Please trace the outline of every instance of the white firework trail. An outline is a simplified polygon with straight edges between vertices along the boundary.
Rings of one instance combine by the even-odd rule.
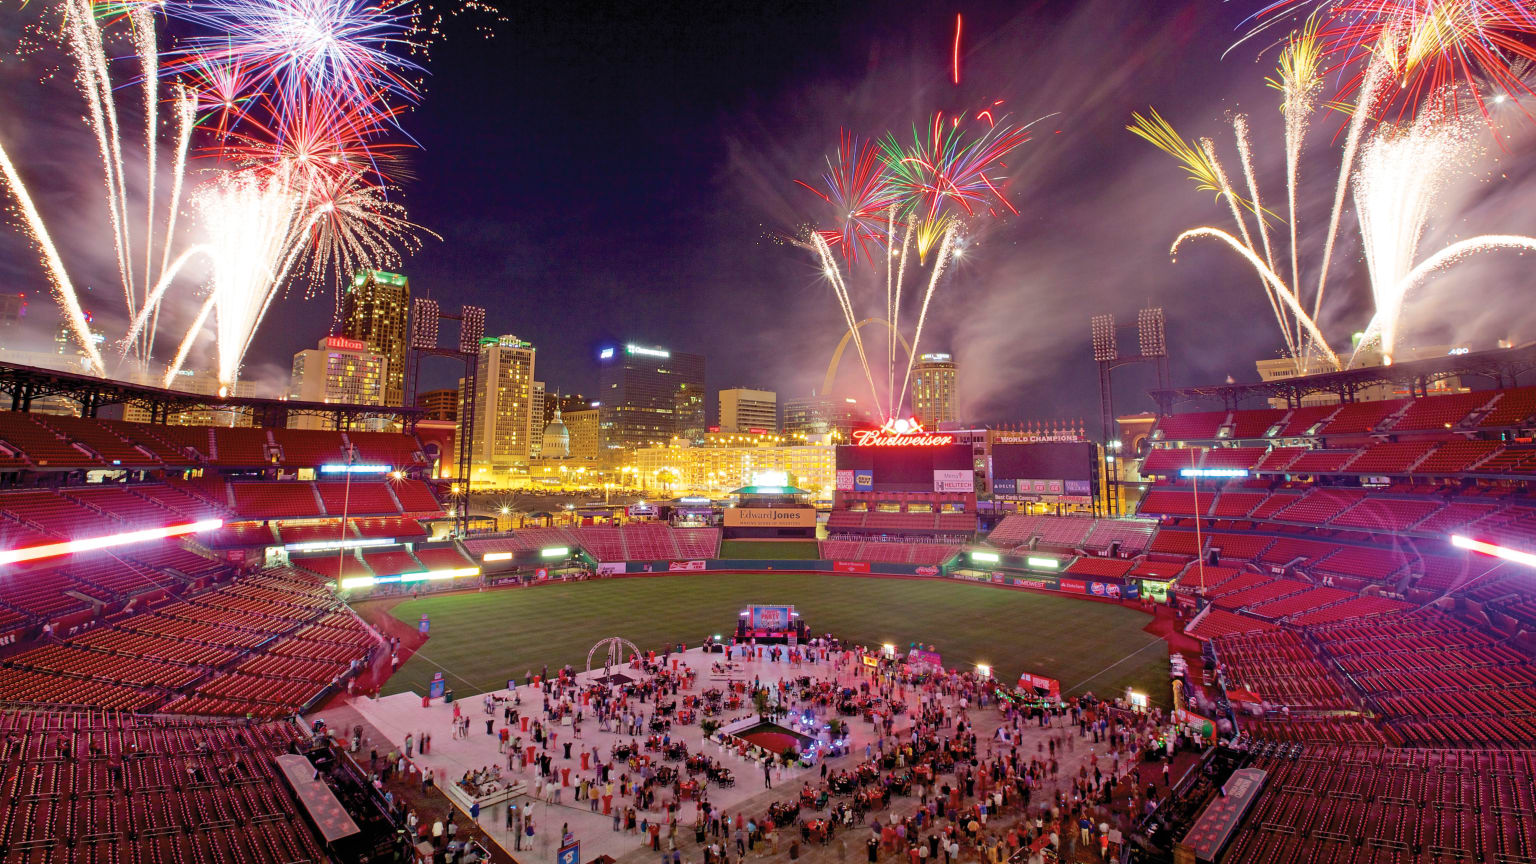
[[[192,324],[188,329],[172,361],[168,365],[161,385],[170,388],[177,374],[184,364],[189,353],[213,309],[217,298],[215,294],[211,293],[205,300]]]
[[[65,21],[72,53],[77,64],[77,79],[88,106],[90,120],[102,158],[108,193],[108,204],[125,302],[131,316],[136,310],[128,224],[126,182],[116,110],[101,31],[96,22],[90,0],[66,0]]]
[[[886,318],[887,328],[885,333],[887,342],[887,384],[888,402],[894,398],[894,374],[896,354],[896,341],[893,329],[894,306],[893,279],[896,253],[894,249],[896,208],[893,204],[888,210],[887,243],[884,251],[886,275]]]
[[[1401,280],[1392,293],[1403,301],[1417,286],[1434,273],[1447,268],[1474,254],[1512,248],[1521,252],[1536,252],[1536,237],[1520,235],[1482,235],[1452,244],[1440,250],[1416,266]],[[1361,342],[1362,347],[1380,341],[1385,317],[1379,309],[1366,329]]]
[[[130,13],[134,46],[141,66],[145,119],[146,171],[147,176],[144,267],[143,288],[145,295],[141,308],[149,305],[148,297],[153,277],[155,222],[155,195],[157,179],[157,150],[159,103],[159,65],[153,14],[149,6],[137,6]],[[147,357],[151,345],[141,338],[138,351],[141,358]]]
[[[1276,266],[1253,162],[1246,114],[1238,114],[1233,117],[1234,135],[1258,228],[1263,247],[1265,261],[1272,270]],[[1270,303],[1280,325],[1290,356],[1299,357],[1297,349],[1299,340],[1294,338],[1283,308],[1276,298],[1270,295]]]
[[[910,382],[913,365],[919,351],[921,337],[929,304],[942,275],[953,254],[954,243],[958,228],[958,223],[952,222],[945,230],[924,297],[920,309],[918,322],[914,333],[903,383],[901,390],[897,395],[897,402],[893,417],[899,417],[904,404],[905,396]]]
[[[889,348],[888,404],[894,404],[900,401],[894,383],[896,366],[898,361],[899,323],[902,289],[915,223],[915,217],[909,217],[903,236],[901,250],[899,254],[893,295],[890,300],[890,309],[887,316]]]
[[[811,231],[809,235],[811,243],[821,260],[825,274],[832,285],[845,319],[873,397],[878,413],[880,409],[879,392],[868,361],[849,293],[826,241],[817,231]]]
[[[158,315],[161,300],[184,266],[194,257],[200,255],[211,256],[212,248],[204,244],[197,244],[186,249],[172,262],[161,270],[160,277],[146,297],[146,302],[132,321],[124,339],[125,343],[130,342],[151,326]]]
[[[1256,248],[1243,216],[1241,203],[1233,188],[1217,153],[1212,139],[1206,137],[1198,141],[1217,180],[1220,194],[1225,198],[1242,237],[1244,245],[1256,255]],[[1297,347],[1292,340],[1289,322],[1285,318],[1281,306],[1267,281],[1260,280],[1289,350],[1294,357]],[[1258,215],[1258,220],[1262,226],[1263,219],[1261,211]],[[1253,204],[1257,210],[1257,201]]]
[[[1383,355],[1389,359],[1394,352],[1404,298],[1402,292],[1407,275],[1413,270],[1419,245],[1442,191],[1477,151],[1467,127],[1430,110],[1405,129],[1383,126],[1362,149],[1354,179],[1354,198],[1375,308],[1374,317]]]
[[[1380,54],[1368,64],[1359,93],[1359,98],[1352,115],[1341,163],[1329,225],[1323,250],[1322,263],[1318,278],[1318,287],[1313,299],[1312,318],[1319,316],[1324,296],[1329,267],[1336,240],[1344,202],[1355,157],[1366,121],[1379,90],[1389,79],[1387,75],[1388,65]]]
[[[94,368],[104,374],[105,365],[92,337],[75,289],[46,227],[4,147],[0,145],[0,170],[21,212],[22,223],[42,254],[43,262],[51,280],[56,298],[62,307],[77,342],[86,352]]]
[[[1170,255],[1175,258],[1180,247],[1185,241],[1202,237],[1208,237],[1220,240],[1228,245],[1252,265],[1271,291],[1272,295],[1278,297],[1292,312],[1327,360],[1336,368],[1340,368],[1338,356],[1328,347],[1326,339],[1312,318],[1306,312],[1300,301],[1273,269],[1260,258],[1250,245],[1242,242],[1228,232],[1212,227],[1201,227],[1185,231],[1176,238],[1170,249]]]

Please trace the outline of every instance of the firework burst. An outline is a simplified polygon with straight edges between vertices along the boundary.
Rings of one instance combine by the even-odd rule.
[[[1257,33],[1302,7],[1316,7],[1318,50],[1341,79],[1340,99],[1368,102],[1370,67],[1379,62],[1398,86],[1385,90],[1382,108],[1404,120],[1427,108],[1444,117],[1455,113],[1457,100],[1471,99],[1486,118],[1485,89],[1518,101],[1533,93],[1515,69],[1520,62],[1536,61],[1536,12],[1526,0],[1275,0],[1254,15]]]
[[[888,133],[875,147],[861,145],[858,139],[844,131],[835,157],[829,157],[821,188],[796,180],[833,208],[835,227],[811,230],[796,244],[813,252],[834,294],[868,384],[876,411],[888,417],[899,417],[931,301],[941,282],[970,219],[1018,212],[1004,194],[1006,158],[1029,138],[1029,124],[1017,126],[984,110],[975,117],[988,123],[980,134],[970,135],[957,119],[934,114],[924,132],[914,127],[910,146]],[[834,247],[840,248],[850,273],[860,257],[873,264],[884,259],[886,291],[884,324],[888,332],[884,393],[880,387],[859,327],[858,304],[834,255]],[[932,264],[923,291],[904,372],[897,358],[903,290],[911,250],[918,252],[918,268]]]

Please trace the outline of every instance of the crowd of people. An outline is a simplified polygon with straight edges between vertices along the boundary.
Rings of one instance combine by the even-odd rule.
[[[526,791],[505,805],[505,828],[518,848],[543,838],[536,810],[576,806],[595,814],[674,864],[731,864],[753,855],[785,851],[795,860],[811,845],[830,847],[843,860],[851,847],[864,846],[871,863],[906,857],[906,864],[965,860],[1043,862],[1067,855],[1111,856],[1128,828],[1124,774],[1157,747],[1174,744],[1159,712],[1135,712],[1088,696],[1051,702],[1002,688],[988,677],[907,664],[827,640],[795,647],[738,645],[711,672],[732,674],[739,658],[782,664],[787,674],[773,681],[758,674],[699,692],[699,674],[671,650],[635,658],[593,680],[578,680],[574,669],[528,671],[506,697],[483,696],[484,733],[496,739],[502,762],[467,772],[456,781],[469,798],[481,798],[520,782]],[[749,812],[733,812],[712,802],[712,791],[734,783],[728,761],[754,763],[769,787],[788,770],[784,757],[740,738],[718,737],[692,753],[671,724],[680,718],[720,717],[726,704],[772,716],[803,717],[808,727],[823,728],[830,721],[861,724],[864,747],[834,749],[830,741],[792,757],[811,768],[790,796]],[[435,781],[430,768],[415,769],[411,747],[430,748],[430,731],[407,736],[402,753],[390,753],[381,770],[408,772],[429,790]],[[451,724],[454,736],[478,735],[459,701]],[[1156,787],[1130,792],[1131,813],[1156,802]],[[582,738],[591,725],[609,735]],[[442,845],[453,838],[445,824]]]

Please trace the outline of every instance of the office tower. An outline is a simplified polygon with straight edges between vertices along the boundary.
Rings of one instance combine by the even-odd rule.
[[[706,430],[705,403],[705,359],[701,355],[672,352],[663,348],[628,343],[602,348],[599,353],[599,391],[595,401],[599,408],[602,446],[609,451],[629,452],[642,447],[666,444],[674,437],[701,441]]]
[[[719,391],[719,427],[721,432],[778,432],[778,423],[776,394],[772,391],[743,388],[732,388]]]
[[[532,455],[535,348],[512,334],[497,338],[487,337],[481,340],[475,398],[473,463],[488,470],[525,468]]]
[[[379,271],[365,271],[355,275],[353,282],[343,291],[340,336],[363,341],[388,361],[383,405],[403,406],[407,340],[407,321],[411,294],[406,276]]]
[[[920,355],[912,371],[911,402],[914,417],[927,428],[936,429],[940,424],[956,421],[956,366],[951,355],[947,353],[927,353]]]
[[[384,391],[389,362],[366,342],[333,335],[319,341],[317,348],[299,351],[293,355],[289,398],[296,401],[368,405],[383,405]],[[331,428],[330,417],[297,415],[290,419],[289,428]]]

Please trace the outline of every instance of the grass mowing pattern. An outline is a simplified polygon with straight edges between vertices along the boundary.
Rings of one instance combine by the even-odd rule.
[[[1150,618],[1144,613],[1116,605],[954,581],[870,578],[821,574],[730,574],[708,573],[553,584],[540,587],[433,596],[403,601],[391,609],[391,615],[413,626],[423,614],[431,617],[431,639],[382,687],[385,695],[411,690],[423,694],[434,671],[443,670],[457,698],[504,687],[507,679],[547,664],[553,669],[568,663],[583,669],[589,648],[601,638],[623,635],[645,650],[680,641],[693,647],[710,634],[730,634],[740,610],[750,603],[793,603],[815,633],[831,632],[858,643],[933,643],[951,666],[987,661],[1002,680],[1013,682],[1023,670],[1058,678],[1069,695],[1087,690],[1115,695],[1132,685],[1166,707],[1169,701],[1167,652],[1162,640],[1143,631]]]
[[[721,545],[719,557],[723,559],[806,560],[816,560],[821,558],[817,541],[800,541],[796,540],[776,541],[724,540]]]

